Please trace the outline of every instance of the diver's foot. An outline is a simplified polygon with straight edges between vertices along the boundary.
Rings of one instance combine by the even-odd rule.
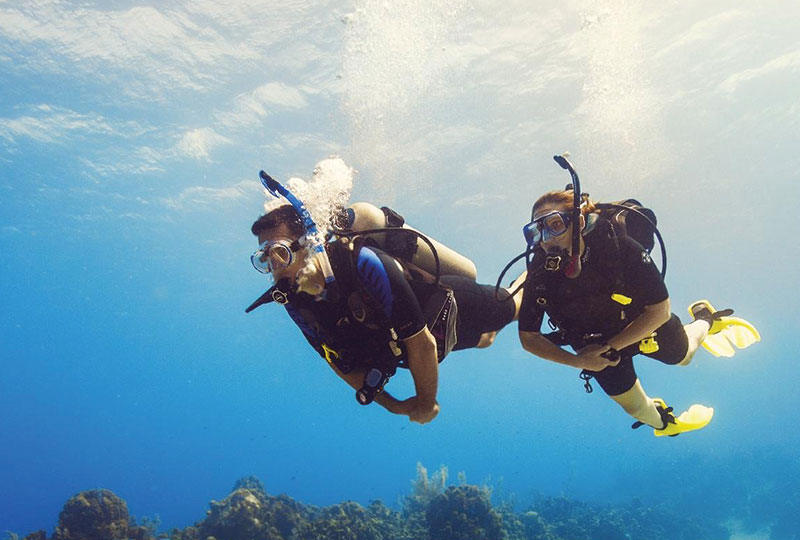
[[[482,334],[478,343],[476,346],[477,349],[487,348],[492,345],[497,335],[497,331],[492,331],[494,332],[489,332]]]
[[[518,320],[520,308],[521,308],[523,294],[521,293],[528,275],[527,270],[525,270],[513,281],[507,290],[508,294],[512,296],[515,307],[515,310],[513,320]]]
[[[511,284],[508,289],[510,293],[514,293],[519,288],[520,288],[527,278],[527,274],[528,274],[527,270],[524,270]]]
[[[742,349],[748,347],[761,339],[757,330],[750,322],[740,318],[731,316],[734,310],[730,309],[716,311],[708,300],[700,300],[689,306],[689,311],[695,320],[703,320],[709,324],[708,334],[701,345],[714,355],[718,357],[733,357],[736,349]]]
[[[712,306],[708,300],[699,300],[690,305],[689,312],[695,320],[703,320],[709,324],[709,335],[713,335],[718,333],[727,326],[726,319],[732,315],[734,311],[731,309],[726,309],[718,311]]]
[[[654,428],[654,434],[656,437],[667,436],[674,437],[684,432],[697,430],[706,426],[712,419],[714,412],[713,408],[697,404],[692,405],[688,410],[683,412],[677,418],[673,412],[673,408],[667,406],[663,399],[657,398],[653,398],[657,410],[661,417],[663,424],[662,429]],[[631,427],[635,429],[644,425],[642,422],[636,422]]]

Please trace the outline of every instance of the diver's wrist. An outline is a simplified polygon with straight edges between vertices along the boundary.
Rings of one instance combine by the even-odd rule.
[[[608,347],[608,350],[601,354],[602,357],[612,361],[617,359],[620,355],[619,350],[615,347],[609,342],[606,342],[604,345]]]

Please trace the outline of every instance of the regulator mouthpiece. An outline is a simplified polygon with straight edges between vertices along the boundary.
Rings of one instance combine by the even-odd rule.
[[[579,254],[576,254],[570,257],[569,256],[569,261],[564,269],[564,273],[568,278],[573,279],[577,278],[581,271],[582,267]]]

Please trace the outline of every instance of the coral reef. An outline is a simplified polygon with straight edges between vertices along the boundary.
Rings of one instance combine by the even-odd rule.
[[[537,503],[533,509],[541,516],[553,538],[560,540],[611,540],[624,539],[673,540],[689,540],[700,538],[707,540],[727,540],[730,536],[729,532],[722,526],[711,521],[701,521],[697,518],[676,514],[675,509],[665,504],[649,507],[635,501],[630,505],[614,507],[599,507],[562,498],[548,498]]]
[[[402,511],[392,510],[376,500],[365,507],[355,502],[346,502],[323,508],[303,504],[285,495],[269,496],[260,480],[249,476],[236,482],[230,494],[221,501],[211,501],[205,518],[192,526],[160,534],[157,538],[173,540],[636,540],[687,540],[701,538],[708,540],[727,540],[731,534],[715,520],[698,517],[679,517],[666,505],[647,506],[635,500],[629,505],[600,507],[562,498],[544,498],[520,513],[507,505],[492,506],[490,488],[467,484],[463,477],[459,486],[447,486],[447,469],[443,467],[429,475],[425,468],[419,465],[411,493],[402,500]],[[157,520],[145,520],[137,525],[129,515],[125,502],[109,490],[93,490],[79,493],[67,501],[60,515],[58,525],[49,540],[155,540]],[[797,537],[787,520],[773,531],[781,538],[792,539]],[[27,535],[23,540],[48,540],[44,530]],[[10,534],[9,540],[19,540],[18,536]]]
[[[384,518],[391,517],[391,511],[379,503],[378,505],[372,504],[367,510],[355,502],[347,502],[324,509],[314,521],[302,525],[297,531],[296,539],[326,538],[348,540],[382,540],[392,538],[393,529]]]
[[[501,516],[493,510],[489,497],[488,489],[467,485],[465,486],[451,487],[431,501],[426,513],[427,520],[431,537],[440,540],[502,540],[503,536]]]
[[[125,540],[132,537],[141,538],[137,531],[130,535],[130,518],[125,501],[110,491],[98,489],[80,492],[68,500],[60,513],[58,525],[51,540]]]

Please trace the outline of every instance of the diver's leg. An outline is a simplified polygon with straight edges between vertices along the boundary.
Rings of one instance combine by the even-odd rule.
[[[636,374],[632,356],[624,353],[616,366],[609,366],[598,372],[588,372],[593,375],[595,380],[609,397],[617,403],[631,416],[640,421],[659,429],[663,429],[664,423],[653,399],[647,396]]]
[[[527,277],[527,269],[520,274],[509,287],[504,289],[509,296],[513,295],[513,301],[515,306],[515,310],[513,320],[518,320],[523,295],[522,286]]]
[[[513,303],[514,309],[513,316],[509,322],[518,320],[523,295],[522,292],[522,286],[527,276],[527,270],[515,279],[509,288],[501,288],[500,294],[500,298],[507,303]],[[482,334],[479,342],[476,348],[486,348],[492,345],[499,331],[499,330],[488,332]],[[499,316],[503,319],[503,314]],[[504,312],[507,310],[501,310]]]
[[[685,366],[690,364],[693,356],[707,336],[710,328],[710,324],[704,320],[699,319],[683,326],[684,331],[688,340],[688,349],[686,354],[678,365]]]
[[[637,378],[632,388],[622,394],[609,396],[616,402],[631,416],[640,421],[657,429],[662,429],[665,423],[656,407],[654,400],[646,395],[640,382]]]
[[[518,308],[510,298],[506,289],[500,288],[496,295],[494,286],[481,284],[462,276],[441,276],[441,282],[452,289],[456,300],[458,315],[457,335],[458,340],[453,350],[461,350],[469,348],[486,348],[492,344],[498,332],[504,327],[513,321],[517,314]]]
[[[692,357],[708,334],[709,326],[706,322],[699,320],[686,325],[682,324],[679,317],[673,313],[670,319],[654,332],[654,340],[657,345],[656,351],[643,353],[647,356],[669,365],[688,365],[691,361]]]
[[[514,312],[512,321],[518,320],[523,295],[522,290],[522,286],[527,276],[527,269],[521,275],[517,277],[511,285],[507,288],[503,288],[506,294],[506,298],[511,297],[513,298],[507,302],[513,302],[514,306]],[[499,331],[499,330],[481,334],[481,338],[476,348],[486,348],[492,345]]]

